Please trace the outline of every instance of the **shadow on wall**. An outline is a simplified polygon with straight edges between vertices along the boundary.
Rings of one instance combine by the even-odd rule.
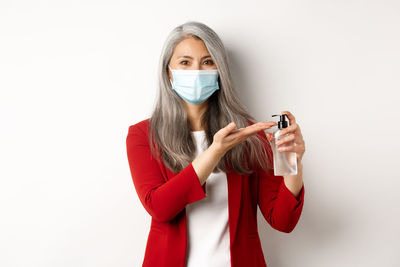
[[[258,211],[258,229],[265,258],[268,265],[276,267],[286,267],[289,262],[298,262],[297,266],[309,266],[305,259],[309,258],[319,252],[325,253],[331,247],[335,247],[337,243],[347,239],[351,234],[349,224],[349,220],[344,221],[339,218],[349,218],[349,210],[351,209],[351,216],[356,216],[357,209],[347,206],[345,210],[340,206],[333,206],[328,203],[335,203],[335,201],[326,199],[324,193],[320,190],[313,190],[312,181],[319,181],[312,177],[318,177],[318,174],[313,174],[311,170],[304,170],[304,177],[308,177],[304,182],[306,190],[302,214],[294,230],[290,233],[286,233],[280,232],[272,228],[265,220],[260,211]],[[287,256],[292,258],[283,261]]]
[[[259,94],[258,92],[259,88],[259,81],[253,80],[248,76],[249,74],[246,70],[253,67],[253,65],[258,63],[259,59],[255,58],[249,58],[249,56],[242,53],[236,51],[230,50],[227,47],[226,49],[228,56],[229,67],[231,72],[232,77],[234,86],[236,90],[238,96],[242,104],[246,106],[246,103],[259,103]],[[268,97],[269,92],[267,91],[262,94],[267,97]],[[255,110],[254,109],[248,110],[250,113]],[[250,63],[251,65],[246,66]]]

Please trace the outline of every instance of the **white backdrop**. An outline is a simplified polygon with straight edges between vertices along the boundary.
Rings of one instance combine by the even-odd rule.
[[[332,0],[236,1],[98,1],[21,1],[1,0],[0,5],[0,162],[0,266],[60,267],[69,266],[141,266],[151,218],[141,205],[131,179],[126,153],[125,140],[129,126],[149,117],[155,101],[157,66],[162,46],[169,32],[176,26],[190,20],[196,20],[207,24],[219,34],[229,52],[230,63],[240,98],[257,120],[269,121],[271,115],[288,109],[296,116],[306,143],[306,152],[303,159],[306,194],[302,216],[294,231],[288,235],[272,229],[259,212],[259,230],[268,267],[400,266],[399,224],[400,216],[399,147],[399,111],[396,105],[400,95],[400,4],[397,0],[343,1]]]

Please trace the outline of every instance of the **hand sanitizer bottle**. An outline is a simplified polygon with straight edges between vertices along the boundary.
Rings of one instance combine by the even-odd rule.
[[[294,141],[288,142],[278,146],[276,144],[277,141],[289,135],[287,134],[280,136],[281,130],[288,127],[288,123],[285,119],[287,114],[283,114],[281,115],[273,115],[271,117],[280,116],[280,120],[278,123],[278,129],[273,133],[272,142],[273,157],[274,167],[274,172],[275,176],[297,175],[297,161],[296,152],[282,151],[278,151],[278,147],[294,146]]]

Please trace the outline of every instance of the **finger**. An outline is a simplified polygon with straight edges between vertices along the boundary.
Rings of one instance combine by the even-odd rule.
[[[301,145],[299,144],[304,144],[305,143],[302,137],[298,134],[294,135],[296,136],[294,141],[295,143]]]
[[[273,121],[270,121],[266,122],[259,122],[248,127],[254,126],[255,127],[260,127],[266,129],[266,128],[270,128],[277,125],[277,122]]]
[[[272,133],[267,133],[267,137],[269,141],[272,141],[273,136]]]
[[[260,122],[258,123],[272,124],[277,125],[277,122],[273,121],[268,121],[266,122]]]
[[[255,126],[252,125],[245,128],[241,128],[237,129],[234,130],[229,133],[230,140],[242,137],[246,137],[251,134],[261,130],[264,129],[260,126],[259,125]]]
[[[276,145],[280,146],[281,145],[292,141],[298,145],[304,145],[304,141],[302,137],[302,136],[297,133],[293,134],[290,134],[287,136],[283,138],[276,142]]]
[[[288,142],[294,141],[296,139],[296,135],[295,134],[291,134],[281,139],[276,142],[276,146],[277,144],[278,146],[284,144]]]
[[[269,121],[271,122],[261,122],[255,123],[251,125],[244,128],[240,128],[230,132],[229,135],[229,139],[227,140],[231,140],[239,138],[241,139],[245,139],[250,136],[262,130],[265,130],[274,126],[278,124],[277,123],[273,121]]]
[[[278,123],[274,122],[267,122],[265,123],[263,122],[259,122],[245,128],[243,132],[244,135],[248,135],[248,136],[256,133],[262,130],[265,130],[270,128],[276,125]]]
[[[226,127],[223,128],[221,132],[222,132],[222,136],[224,136],[224,137],[230,133],[231,131],[235,129],[236,125],[234,122],[229,123]]]
[[[264,129],[264,130],[269,128],[273,126],[274,126],[275,122],[268,122],[266,123],[262,122],[258,122],[244,128],[240,128],[231,132],[236,132],[240,130],[243,130],[243,132],[248,133],[250,134]]]
[[[292,124],[286,128],[282,129],[280,132],[280,136],[282,136],[289,133],[294,132],[298,129],[298,125],[299,124],[296,123]]]
[[[290,152],[303,153],[304,151],[304,150],[303,146],[299,145],[292,145],[294,146],[290,146],[278,147],[278,151],[281,152]]]
[[[274,125],[277,125],[277,123],[273,121],[270,121],[266,122],[258,122],[253,124],[246,127],[247,128],[251,129],[252,128],[262,127]]]
[[[238,128],[240,129],[235,129],[229,133],[231,134],[242,131],[246,128]]]
[[[296,120],[294,116],[291,112],[287,111],[283,111],[282,114],[286,114],[289,120],[289,124],[291,125],[296,123]]]

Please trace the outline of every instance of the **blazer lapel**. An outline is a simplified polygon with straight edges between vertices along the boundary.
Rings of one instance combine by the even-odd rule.
[[[229,221],[230,243],[231,245],[235,239],[237,231],[238,226],[238,222],[240,211],[241,206],[242,190],[242,175],[238,174],[234,172],[228,171],[227,173],[228,195],[228,199]]]

